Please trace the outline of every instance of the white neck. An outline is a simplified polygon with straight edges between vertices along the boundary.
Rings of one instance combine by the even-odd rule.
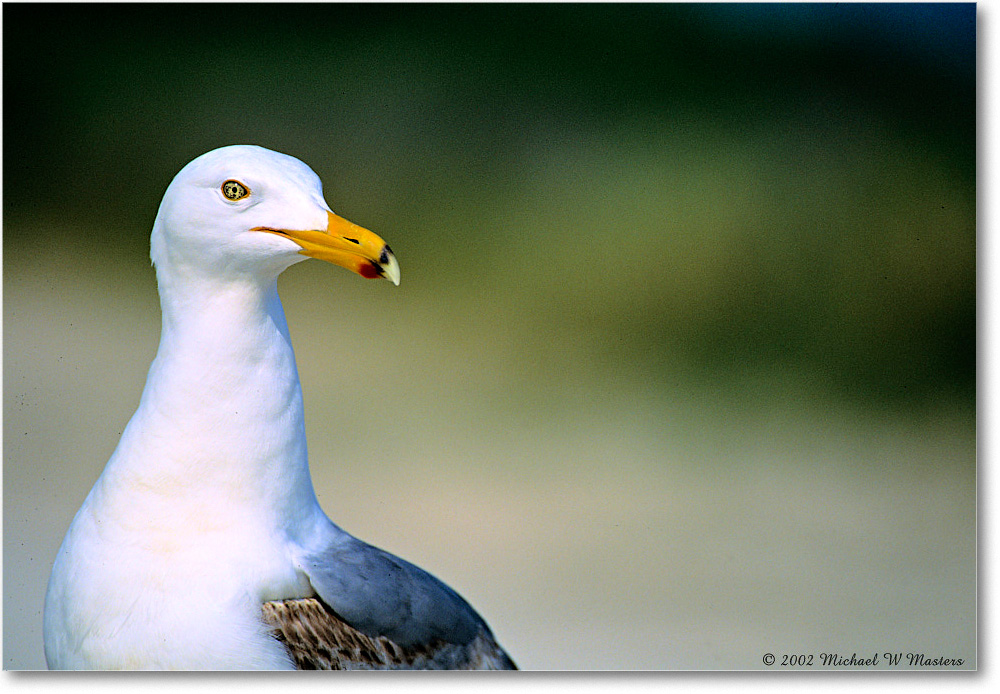
[[[277,292],[276,277],[215,281],[185,277],[182,281],[158,267],[162,314],[162,332],[158,353],[151,366],[142,399],[101,479],[109,502],[118,488],[133,505],[139,489],[147,505],[152,513],[191,514],[191,518],[212,518],[224,507],[230,515],[220,525],[246,514],[245,522],[279,532],[302,526],[301,520],[318,509],[308,469],[301,390],[286,321]]]

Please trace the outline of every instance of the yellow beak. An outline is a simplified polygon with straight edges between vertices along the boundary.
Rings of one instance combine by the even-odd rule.
[[[329,262],[346,268],[366,278],[384,277],[398,286],[400,279],[400,269],[394,255],[388,245],[377,235],[328,211],[328,224],[326,230],[291,230],[266,227],[257,227],[251,230],[272,233],[290,239],[302,247],[301,254]]]

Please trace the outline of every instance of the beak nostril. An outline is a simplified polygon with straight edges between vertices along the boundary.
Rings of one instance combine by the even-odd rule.
[[[345,240],[352,243],[359,245],[360,245],[360,241],[354,238],[344,237]]]

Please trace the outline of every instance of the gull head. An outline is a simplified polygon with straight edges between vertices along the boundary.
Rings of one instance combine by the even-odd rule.
[[[294,157],[251,145],[234,145],[213,150],[191,161],[176,175],[164,194],[151,235],[151,257],[159,272],[239,280],[251,278],[271,279],[294,263],[313,257],[339,265],[368,278],[384,277],[398,286],[400,277],[399,266],[390,248],[379,236],[334,214],[324,200],[321,182],[312,169]]]

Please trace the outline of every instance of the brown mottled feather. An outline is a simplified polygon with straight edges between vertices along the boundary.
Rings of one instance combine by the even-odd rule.
[[[485,624],[472,641],[464,645],[452,644],[441,641],[405,649],[383,636],[373,638],[349,626],[322,601],[314,598],[267,602],[262,607],[263,620],[272,630],[276,638],[285,645],[299,669],[341,670],[354,669],[517,669],[515,664],[497,644]]]

